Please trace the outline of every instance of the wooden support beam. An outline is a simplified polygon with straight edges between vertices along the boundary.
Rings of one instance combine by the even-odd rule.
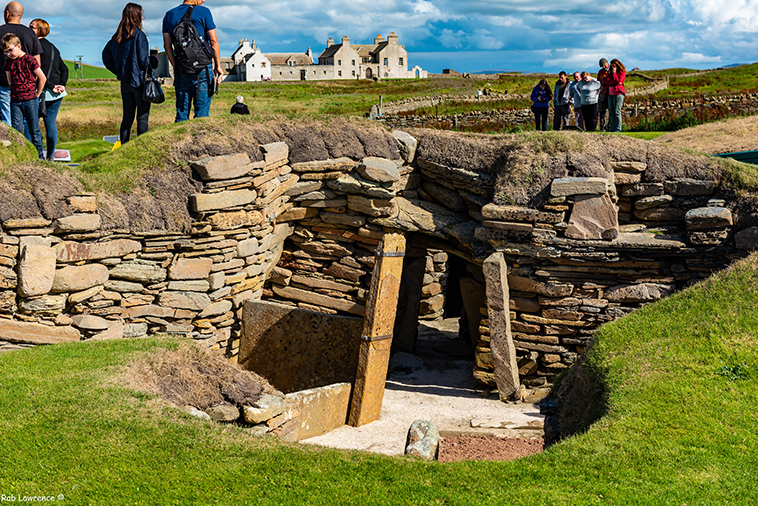
[[[380,416],[391,349],[398,295],[402,275],[403,259],[405,251],[405,238],[399,234],[386,234],[376,249],[377,260],[372,275],[370,291],[367,305],[357,371],[349,419],[349,425],[357,427],[378,420]]]

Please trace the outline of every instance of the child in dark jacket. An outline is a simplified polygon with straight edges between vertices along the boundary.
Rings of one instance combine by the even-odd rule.
[[[6,57],[4,67],[11,90],[11,123],[13,128],[22,133],[24,129],[24,119],[27,123],[33,144],[37,150],[39,158],[43,159],[43,150],[41,134],[39,127],[39,97],[44,88],[46,78],[35,58],[27,54],[21,49],[20,40],[14,33],[8,33],[0,40],[0,45]]]

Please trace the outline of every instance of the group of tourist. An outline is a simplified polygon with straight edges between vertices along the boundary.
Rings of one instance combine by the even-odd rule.
[[[208,117],[210,109],[211,98],[222,78],[220,53],[215,24],[210,10],[203,6],[204,0],[185,0],[182,4],[168,11],[163,18],[162,31],[164,46],[168,60],[174,70],[174,83],[176,95],[176,123],[189,119],[191,109],[194,108],[194,117]],[[153,68],[157,67],[157,59],[150,56],[148,40],[142,29],[143,9],[139,4],[128,3],[123,10],[122,19],[115,33],[104,49],[102,55],[104,64],[120,81],[123,109],[120,131],[120,140],[122,144],[129,141],[131,128],[136,115],[138,136],[148,130],[150,103],[143,98],[143,91],[146,80]],[[177,40],[179,36],[192,38],[200,43],[208,64],[196,69],[188,67],[182,60],[185,48],[194,41],[185,38]]]
[[[553,104],[554,115],[553,130],[559,130],[569,126],[572,106],[574,111],[575,123],[578,128],[585,131],[596,131],[599,127],[600,131],[620,132],[622,125],[622,109],[625,92],[624,83],[626,76],[626,69],[618,59],[613,59],[610,63],[603,57],[599,62],[600,69],[596,79],[586,71],[573,73],[573,81],[569,82],[566,72],[561,71],[552,91],[546,79],[541,79],[531,92],[532,109],[535,119],[536,130],[547,130],[549,106]],[[606,111],[609,119],[606,125]]]
[[[57,48],[45,38],[50,32],[50,26],[45,20],[37,18],[31,21],[29,27],[22,25],[23,7],[18,1],[11,1],[4,9],[4,25],[0,26],[0,45],[2,49],[0,60],[5,71],[0,74],[0,120],[25,135],[34,145],[40,159],[53,159],[58,138],[56,122],[62,99],[66,94],[65,86],[68,79],[68,69],[63,61]],[[43,148],[41,132],[39,126],[39,117],[43,115],[46,132],[46,154]]]
[[[0,62],[6,72],[0,73],[0,120],[25,135],[34,145],[40,159],[53,160],[57,142],[57,118],[68,78],[68,69],[56,47],[45,38],[50,32],[50,24],[42,19],[33,19],[28,28],[20,23],[24,10],[19,1],[11,1],[4,9],[4,25],[0,26]],[[168,11],[163,18],[163,40],[168,60],[175,70],[176,110],[176,122],[189,119],[190,111],[194,107],[195,117],[208,116],[212,97],[222,76],[219,47],[214,22],[210,10],[202,6],[205,0],[185,0],[182,4]],[[157,59],[150,56],[150,49],[146,35],[142,30],[143,10],[139,4],[128,3],[122,13],[122,18],[115,33],[104,49],[102,54],[104,65],[119,79],[123,108],[120,136],[121,143],[129,142],[132,125],[136,116],[138,136],[148,130],[150,103],[143,98],[143,89],[151,70],[157,66]],[[177,47],[187,45],[185,40],[177,44],[175,31],[179,25],[187,25],[207,56],[207,64],[200,69],[177,66]],[[46,153],[43,147],[38,118],[43,118],[46,132]]]

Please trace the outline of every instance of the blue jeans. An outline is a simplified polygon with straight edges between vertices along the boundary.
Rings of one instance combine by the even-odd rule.
[[[0,86],[0,121],[10,126],[12,126],[11,122],[10,87],[6,87]]]
[[[39,158],[43,159],[43,151],[41,133],[39,128],[38,105],[38,98],[28,100],[20,101],[11,99],[11,119],[12,127],[23,134],[24,126],[24,119],[27,123],[33,144],[37,150]]]
[[[608,98],[609,120],[609,125],[608,132],[621,132],[622,120],[622,108],[624,99],[624,95],[609,95]]]
[[[54,101],[46,101],[47,116],[43,119],[46,132],[46,139],[47,159],[52,160],[56,149],[58,136],[57,125],[57,116],[63,99],[61,98]]]
[[[208,117],[211,103],[211,97],[209,94],[209,89],[210,79],[215,78],[211,64],[207,68],[196,75],[180,74],[175,74],[174,80],[176,96],[176,107],[177,111],[176,115],[175,122],[185,121],[189,119],[190,109],[193,104],[195,113],[194,117]]]
[[[46,143],[47,159],[53,160],[58,138],[57,125],[57,117],[61,104],[63,98],[53,101],[46,101],[46,116],[43,121],[45,126],[46,134]],[[26,138],[32,143],[32,139],[26,119],[24,119],[24,133]]]

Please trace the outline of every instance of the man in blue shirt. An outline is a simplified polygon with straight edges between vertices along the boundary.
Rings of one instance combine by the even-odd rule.
[[[210,10],[202,5],[205,0],[185,0],[182,4],[168,11],[165,15],[163,21],[163,30],[164,48],[170,64],[175,69],[174,80],[177,112],[175,121],[180,122],[189,119],[190,107],[194,104],[195,117],[207,117],[210,111],[213,78],[219,84],[222,77],[222,72],[220,60],[220,50],[216,33],[216,27]],[[172,33],[191,5],[195,6],[192,15],[192,22],[200,35],[211,47],[213,54],[213,62],[197,74],[182,74],[176,71],[176,65],[173,47]]]

